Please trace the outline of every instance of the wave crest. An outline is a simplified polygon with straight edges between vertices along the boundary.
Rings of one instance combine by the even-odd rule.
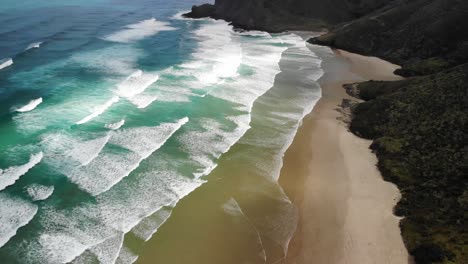
[[[7,58],[7,59],[0,60],[0,70],[12,65],[13,64],[13,60],[11,58]]]
[[[13,166],[8,168],[4,170],[0,169],[0,191],[5,189],[7,187],[14,184],[19,178],[25,174],[42,160],[43,156],[43,152],[39,152],[39,153],[32,155],[31,155],[29,160],[26,164],[18,166]]]
[[[34,110],[37,106],[43,102],[43,100],[42,98],[39,98],[35,99],[30,101],[30,102],[23,106],[15,110],[17,112],[28,112]]]

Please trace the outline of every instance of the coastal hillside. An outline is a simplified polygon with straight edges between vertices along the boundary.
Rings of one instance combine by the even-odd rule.
[[[468,0],[416,0],[348,1],[344,0],[326,1],[311,1],[301,0],[279,1],[217,0],[215,4],[194,7],[187,17],[200,17],[207,16],[232,22],[238,28],[263,30],[274,32],[289,30],[318,30],[325,27],[329,32],[308,42],[367,55],[379,57],[403,66],[395,73],[411,78],[394,82],[366,82],[355,86],[352,94],[366,101],[354,107],[350,129],[355,135],[374,140],[372,147],[379,159],[378,166],[385,179],[398,185],[402,192],[402,198],[396,209],[396,213],[404,218],[401,222],[402,235],[409,252],[415,257],[416,263],[468,263],[467,203],[468,199],[467,147],[468,137],[468,88],[467,84],[468,60]]]
[[[385,180],[396,183],[402,193],[402,198],[395,210],[397,215],[404,217],[400,224],[403,237],[409,252],[415,257],[417,263],[468,263],[468,232],[466,223],[468,208],[468,183],[467,178],[468,152],[466,144],[468,136],[468,63],[437,74],[392,82],[378,82],[372,81],[359,84],[354,95],[366,101],[355,107],[350,128],[352,132],[362,137],[375,140],[371,147],[376,153],[379,160],[378,166]]]
[[[250,29],[262,30],[270,32],[279,32],[287,30],[320,30],[331,25],[351,20],[362,16],[394,0],[333,0],[329,1],[313,0],[308,1],[300,0],[239,0],[235,1],[229,0],[216,0],[214,5],[207,4],[193,8],[191,13],[187,14],[188,17],[196,18],[199,17],[211,17],[217,19],[223,19],[232,23],[236,27],[249,30]]]
[[[427,0],[401,1],[392,2],[380,9],[356,20],[343,24],[338,25],[330,32],[310,41],[314,43],[338,48],[361,54],[376,56],[400,65],[404,67],[396,73],[405,76],[424,75],[434,73],[458,65],[462,64],[468,60],[468,24],[466,20],[468,16],[468,1],[460,0]]]

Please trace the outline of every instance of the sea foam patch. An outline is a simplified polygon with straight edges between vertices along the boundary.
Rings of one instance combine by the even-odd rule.
[[[110,136],[106,135],[89,139],[85,139],[65,133],[51,133],[42,136],[41,145],[46,151],[45,162],[62,173],[71,171],[69,170],[74,167],[85,166],[98,157],[98,156],[109,140]]]
[[[54,186],[46,186],[38,184],[33,184],[29,186],[26,189],[29,196],[30,196],[33,201],[39,201],[47,199],[52,194],[54,190]]]
[[[30,158],[28,162],[22,165],[17,166],[13,166],[5,169],[0,169],[0,191],[5,189],[7,187],[14,184],[17,180],[35,166],[41,161],[43,157],[43,153],[39,152],[30,156]]]
[[[131,264],[137,261],[138,257],[138,255],[137,255],[131,251],[128,247],[123,247],[120,252],[115,264]]]
[[[110,144],[117,145],[129,151],[116,153],[110,149],[105,151],[90,162],[84,166],[77,167],[67,173],[67,176],[82,189],[94,195],[97,195],[108,190],[122,179],[128,175],[139,166],[140,162],[147,158],[154,152],[164,145],[167,140],[179,129],[188,122],[188,118],[184,118],[175,123],[164,123],[158,126],[152,127],[139,127],[120,130],[112,132],[109,142]]]
[[[159,21],[154,18],[149,19],[141,21],[137,23],[125,26],[123,30],[116,32],[104,37],[104,39],[109,41],[127,43],[139,40],[156,34],[162,31],[169,31],[176,30],[176,28],[170,26],[170,23],[166,22]]]
[[[0,247],[6,244],[12,237],[16,235],[17,230],[21,227],[29,223],[33,218],[37,212],[38,208],[37,206],[31,203],[18,198],[11,197],[8,194],[0,193]]]
[[[169,217],[170,217],[172,210],[167,208],[163,208],[158,211],[152,215],[144,219],[137,225],[131,230],[131,232],[141,239],[145,241],[147,241],[156,233],[160,226],[162,226]]]
[[[121,233],[117,235],[108,239],[101,243],[95,246],[93,246],[90,250],[97,258],[101,264],[114,264],[119,255],[119,253],[122,247],[124,238],[124,235],[125,234]]]

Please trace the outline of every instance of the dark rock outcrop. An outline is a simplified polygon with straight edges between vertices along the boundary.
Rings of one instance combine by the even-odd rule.
[[[215,10],[215,9],[214,5],[208,4],[202,4],[204,5],[197,6],[193,6],[191,12],[183,15],[184,17],[198,19],[196,18],[201,18],[210,17],[214,16]]]

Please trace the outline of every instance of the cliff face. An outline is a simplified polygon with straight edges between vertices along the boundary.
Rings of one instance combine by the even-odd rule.
[[[339,25],[327,34],[310,41],[313,43],[325,45],[347,50],[361,54],[377,56],[404,66],[398,73],[405,76],[431,74],[463,63],[468,60],[468,13],[468,1],[462,0],[400,0],[392,2],[384,7],[363,17],[343,25]]]

